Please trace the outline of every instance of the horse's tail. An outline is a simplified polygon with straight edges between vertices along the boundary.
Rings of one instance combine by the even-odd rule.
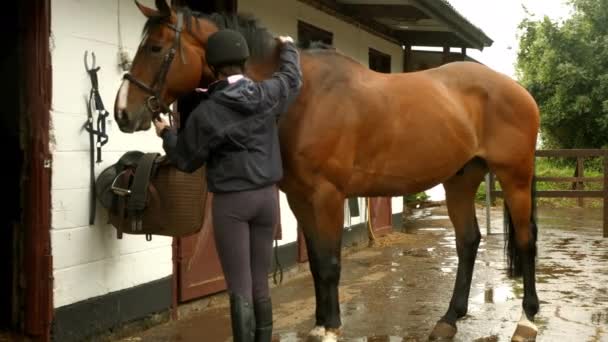
[[[515,228],[513,224],[511,214],[505,201],[504,208],[504,220],[505,248],[507,255],[507,261],[508,265],[507,272],[510,277],[520,277],[522,274],[522,256],[517,247],[515,233]],[[536,213],[537,209],[536,200],[536,183],[534,175],[531,186],[531,205],[530,228],[531,237],[530,246],[530,253],[532,253],[533,258],[536,259],[536,245],[538,230],[536,223]]]

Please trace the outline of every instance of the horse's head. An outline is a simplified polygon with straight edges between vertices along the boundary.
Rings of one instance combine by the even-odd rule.
[[[151,120],[160,113],[168,111],[168,106],[178,98],[195,89],[205,79],[210,82],[213,76],[205,61],[204,45],[208,36],[217,30],[216,26],[209,22],[196,23],[195,28],[192,24],[193,18],[186,13],[176,11],[170,7],[165,0],[156,0],[156,9],[149,8],[140,4],[135,0],[135,4],[148,19],[145,25],[143,37],[132,64],[130,72],[124,75],[124,80],[115,98],[115,119],[121,130],[128,133],[148,129],[151,124]]]
[[[170,104],[200,86],[204,87],[214,81],[214,76],[206,61],[205,50],[208,37],[219,29],[228,28],[239,30],[247,39],[251,52],[250,60],[266,60],[270,53],[275,51],[276,43],[272,36],[263,28],[259,27],[255,19],[242,16],[217,14],[205,16],[193,12],[187,9],[172,9],[165,0],[156,0],[156,9],[145,7],[135,0],[135,4],[148,19],[145,25],[143,38],[133,61],[130,72],[126,74],[115,100],[115,119],[122,132],[130,133],[150,128],[152,119],[162,112],[168,112]],[[258,69],[257,74],[268,73],[268,62]]]

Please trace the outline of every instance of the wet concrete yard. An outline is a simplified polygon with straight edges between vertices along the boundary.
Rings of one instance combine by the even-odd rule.
[[[457,262],[453,230],[444,207],[416,211],[416,219],[410,222],[408,234],[396,232],[379,240],[375,247],[344,248],[340,295],[343,327],[341,341],[425,341],[436,322],[447,309],[453,286]],[[602,218],[600,209],[559,209],[539,208],[539,256],[537,268],[537,288],[541,306],[536,322],[539,328],[538,341],[608,341],[608,240],[601,237]],[[486,236],[484,211],[480,209],[477,213],[483,235],[474,272],[468,315],[458,323],[458,332],[454,341],[509,341],[520,316],[523,291],[521,280],[511,280],[506,275],[503,249],[502,212],[495,208],[492,215],[493,235]],[[314,292],[310,273],[304,267],[297,274],[272,290],[275,324],[275,341],[306,341],[306,333],[313,327],[314,305]],[[230,341],[230,321],[226,296],[220,295],[212,298],[204,310],[175,321],[159,326],[119,341]]]

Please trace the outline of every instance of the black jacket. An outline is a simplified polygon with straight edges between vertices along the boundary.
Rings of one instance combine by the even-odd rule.
[[[182,132],[178,133],[168,130],[162,133],[163,147],[169,159],[183,172],[193,172],[205,164],[207,165],[207,179],[209,191],[216,193],[250,190],[259,188],[279,182],[283,175],[278,136],[277,120],[279,115],[284,113],[299,93],[302,81],[298,51],[292,43],[285,43],[282,48],[280,69],[269,79],[257,83],[245,77],[231,84],[225,80],[214,84],[210,89],[209,99],[200,103],[191,114]]]

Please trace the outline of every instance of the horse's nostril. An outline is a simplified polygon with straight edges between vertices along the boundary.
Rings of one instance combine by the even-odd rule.
[[[116,120],[119,122],[123,122],[127,120],[128,116],[127,112],[123,109],[121,109],[117,111],[116,116]]]

